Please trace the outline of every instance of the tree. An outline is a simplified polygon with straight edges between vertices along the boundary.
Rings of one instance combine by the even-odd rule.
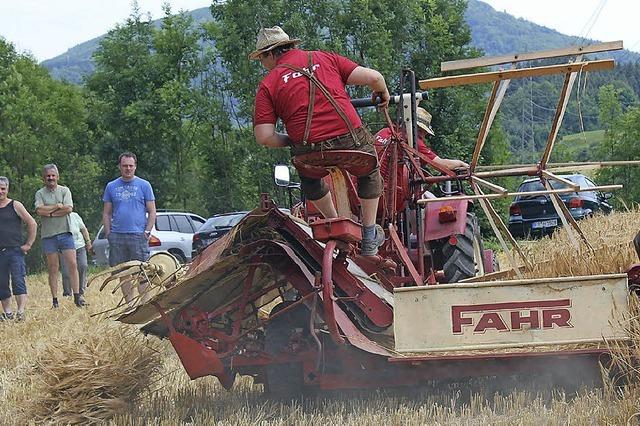
[[[161,140],[166,143],[173,162],[173,171],[175,176],[166,195],[168,205],[176,204],[184,209],[194,207],[187,202],[196,195],[197,186],[191,184],[195,177],[190,171],[193,161],[194,147],[198,139],[198,127],[208,119],[205,113],[207,100],[193,83],[211,65],[208,61],[209,57],[201,55],[200,33],[194,26],[193,19],[187,14],[172,15],[169,6],[165,4],[164,9],[165,13],[160,30],[154,33],[153,46],[155,53],[153,62],[162,73],[160,85],[155,92],[159,106]]]
[[[137,152],[139,174],[151,180],[160,206],[204,211],[198,202],[197,185],[192,184],[199,178],[194,171],[196,147],[204,133],[201,127],[208,123],[209,101],[197,83],[211,66],[211,55],[204,54],[200,43],[201,35],[192,18],[185,14],[172,15],[168,5],[164,9],[165,15],[159,28],[155,28],[150,22],[142,20],[139,12],[136,8],[125,23],[112,30],[102,42],[95,56],[97,70],[87,81],[92,110],[91,125],[95,132],[104,169],[104,181],[115,175],[115,160],[122,151]]]
[[[153,28],[150,22],[142,20],[139,11],[135,9],[123,25],[118,25],[109,32],[94,55],[96,66],[95,72],[86,80],[86,87],[90,112],[89,125],[95,139],[96,153],[103,169],[103,182],[111,179],[117,175],[116,163],[119,154],[125,151],[132,151],[138,155],[138,173],[153,182],[158,197],[164,196],[167,188],[161,183],[171,164],[167,144],[163,143],[160,127],[160,104],[154,94],[158,87],[162,72],[154,63],[152,55]]]
[[[622,105],[619,98],[620,91],[611,84],[602,86],[599,91],[599,117],[602,125],[607,133],[615,131],[622,114]]]
[[[637,81],[640,74],[640,66],[631,64],[623,64],[610,71],[579,73],[575,83],[559,133],[559,139],[566,135],[604,129],[608,126],[604,121],[617,116],[628,108],[638,103]],[[559,91],[562,85],[563,76],[549,76],[525,79],[517,79],[512,81],[501,109],[504,120],[504,125],[514,157],[521,162],[537,161],[546,142],[559,96]],[[612,93],[615,91],[621,107],[620,111],[610,111],[605,118],[601,110],[602,103],[600,98]],[[572,153],[577,151],[585,155],[591,154],[587,160],[594,161],[598,159],[594,157],[595,152],[585,143],[584,150],[571,149]],[[549,65],[553,63],[564,62],[564,60],[555,60],[536,61],[529,65],[534,66]],[[563,157],[564,161],[578,161],[582,159],[571,155]],[[558,160],[558,156],[553,157]]]
[[[14,46],[0,38],[0,174],[9,177],[11,184],[11,197],[23,202],[27,209],[33,212],[33,199],[36,190],[42,186],[41,174],[43,164],[57,163],[61,176],[60,183],[70,187],[74,197],[74,209],[80,212],[90,226],[97,223],[99,215],[99,198],[95,190],[98,173],[96,161],[91,154],[85,121],[87,114],[81,91],[78,87],[53,80],[46,71],[30,56],[15,53]],[[41,246],[36,245],[26,260],[30,268],[42,267]]]
[[[599,96],[601,121],[605,126],[605,137],[598,153],[603,160],[640,160],[640,148],[637,143],[640,138],[640,107],[631,107],[624,114],[621,101],[625,99],[624,90],[616,89],[612,84],[601,87]],[[624,191],[617,193],[614,201],[618,201],[617,205],[636,203],[640,200],[640,169],[635,166],[622,166],[602,169],[597,174],[597,179],[604,184],[620,184],[624,185]]]

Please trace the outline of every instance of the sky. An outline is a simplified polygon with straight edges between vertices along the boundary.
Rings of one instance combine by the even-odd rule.
[[[101,35],[126,19],[131,13],[132,0],[0,0],[0,35],[14,44],[19,51],[32,53],[38,61],[49,59],[63,53],[73,46]],[[606,41],[623,40],[626,48],[640,53],[640,32],[637,27],[640,14],[640,0],[483,0],[499,11],[503,11],[559,31],[567,35],[584,36],[591,39]],[[167,0],[173,11],[188,10],[209,6],[212,0]],[[162,17],[162,0],[137,0],[142,13],[149,12],[154,19]]]
[[[506,12],[516,17],[525,19],[558,31],[567,35],[579,36],[602,41],[612,41],[623,40],[625,49],[640,52],[640,32],[638,28],[638,18],[640,14],[640,1],[636,0],[482,0],[498,11]]]
[[[71,47],[106,33],[118,23],[123,23],[132,11],[132,0],[0,0],[0,35],[14,44],[19,51],[30,51],[38,61],[52,58],[65,52]],[[144,14],[149,12],[154,19],[163,17],[162,3],[170,3],[172,11],[189,10],[211,6],[212,0],[138,0],[140,11]]]

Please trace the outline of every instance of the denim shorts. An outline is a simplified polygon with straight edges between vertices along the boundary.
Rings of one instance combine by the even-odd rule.
[[[26,281],[25,283],[26,269],[24,255],[18,246],[13,248],[8,248],[0,249],[0,300],[8,299],[12,295],[22,295],[27,294]],[[10,281],[13,292],[10,289],[9,285]]]
[[[113,233],[113,232],[108,235],[109,249],[109,265],[114,266],[132,260],[147,261],[149,257],[149,249],[148,242],[143,233]]]
[[[51,254],[71,249],[71,250],[75,250],[75,246],[73,238],[70,232],[55,235],[51,237],[42,238],[43,250],[45,254]]]

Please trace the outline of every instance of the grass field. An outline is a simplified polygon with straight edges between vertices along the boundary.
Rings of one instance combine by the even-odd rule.
[[[434,424],[484,425],[637,424],[640,408],[640,392],[635,383],[627,388],[584,389],[574,397],[543,386],[531,387],[523,380],[501,389],[492,381],[397,390],[333,393],[290,403],[274,402],[263,396],[262,387],[245,378],[238,379],[232,391],[225,391],[214,378],[189,380],[168,342],[144,337],[135,329],[101,316],[89,316],[115,305],[120,297],[91,287],[86,297],[91,305],[86,311],[75,308],[71,300],[63,299],[60,309],[53,311],[44,275],[28,276],[30,295],[27,321],[22,323],[0,323],[0,402],[0,424],[55,423],[102,423],[106,420],[112,424],[234,424],[291,425]],[[633,232],[640,214],[631,212],[619,217],[594,218],[588,228],[598,235],[598,244],[606,245]],[[545,239],[530,243],[525,250],[532,256],[538,258],[552,246],[560,250],[561,238],[560,234],[555,240]],[[597,220],[608,220],[599,225]],[[606,255],[620,256],[618,252]]]
[[[597,150],[604,140],[604,130],[594,130],[566,135],[560,139],[556,145],[552,159],[553,162],[562,162],[573,161],[577,162],[588,161],[598,161]]]

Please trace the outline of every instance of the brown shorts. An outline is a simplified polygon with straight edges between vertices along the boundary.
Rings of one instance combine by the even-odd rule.
[[[354,130],[357,141],[354,141],[350,133],[333,138],[318,143],[303,145],[299,144],[291,146],[291,153],[292,157],[302,154],[325,150],[357,150],[377,156],[374,144],[374,138],[366,128],[362,126]],[[356,177],[358,181],[358,194],[361,199],[374,199],[379,197],[382,193],[383,187],[383,183],[379,168],[379,163],[366,175]],[[322,179],[316,179],[300,176],[302,190],[309,201],[317,200],[325,196],[330,191]]]

